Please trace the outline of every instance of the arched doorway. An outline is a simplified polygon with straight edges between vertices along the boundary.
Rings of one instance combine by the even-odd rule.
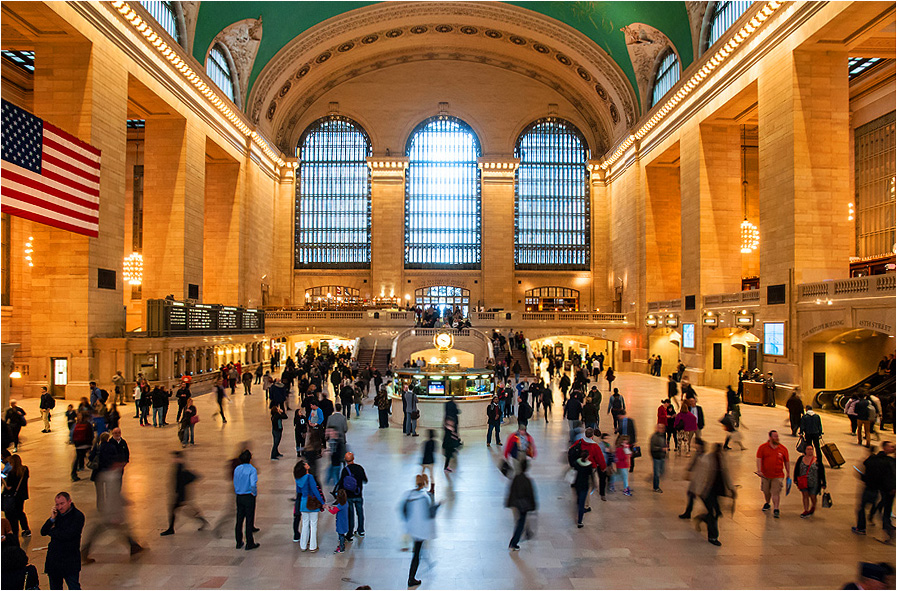
[[[463,317],[468,317],[470,298],[470,291],[464,288],[445,285],[441,285],[422,288],[415,290],[415,303],[423,308],[434,306],[439,310],[440,316],[444,315],[446,309],[453,310],[455,306],[459,308]]]

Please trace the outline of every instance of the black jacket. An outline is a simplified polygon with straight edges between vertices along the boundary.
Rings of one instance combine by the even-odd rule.
[[[862,479],[867,488],[884,492],[893,492],[895,489],[895,459],[889,456],[883,452],[879,452],[866,459],[864,463],[864,474]]]
[[[626,418],[625,416],[626,428],[624,432],[623,427],[623,422],[625,418],[621,417],[619,422],[617,432],[623,435],[627,435],[629,438],[629,444],[632,445],[636,443],[636,428],[633,419],[627,416]],[[699,414],[699,419],[701,418]]]
[[[75,573],[81,571],[81,537],[85,522],[84,514],[72,504],[67,513],[57,515],[55,521],[49,518],[41,528],[41,536],[50,536],[45,565],[45,573],[52,574]]]
[[[498,425],[501,423],[503,412],[500,404],[496,403],[490,403],[487,409],[487,420],[490,425]]]
[[[515,508],[521,511],[532,511],[537,509],[537,503],[532,482],[525,474],[521,473],[515,476],[511,484],[506,502],[506,507],[511,508]]]
[[[533,411],[531,406],[525,400],[521,400],[518,406],[518,420],[528,421],[532,417]]]

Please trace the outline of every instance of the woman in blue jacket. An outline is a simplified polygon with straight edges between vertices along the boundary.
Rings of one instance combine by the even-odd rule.
[[[294,476],[296,483],[296,499],[294,509],[293,532],[293,542],[300,542],[300,550],[305,551],[317,552],[317,528],[318,514],[323,510],[324,498],[314,477],[309,471],[308,466],[304,461],[298,461],[294,468]],[[300,536],[300,520],[301,522],[301,539]]]

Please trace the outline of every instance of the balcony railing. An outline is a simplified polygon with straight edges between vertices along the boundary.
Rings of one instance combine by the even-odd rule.
[[[746,306],[759,305],[760,301],[760,290],[747,290],[745,291],[708,295],[703,297],[703,303],[704,307],[711,307]]]
[[[671,300],[648,302],[648,312],[656,312],[666,310],[677,310],[682,308],[682,299],[673,299]]]
[[[859,299],[865,298],[894,296],[896,283],[894,274],[886,274],[863,277],[803,284],[798,286],[798,303],[819,303],[830,300]]]
[[[522,323],[554,322],[599,323],[623,324],[628,322],[627,315],[622,313],[580,312],[470,312],[470,322],[476,326],[510,326]],[[287,321],[295,322],[308,321],[332,321],[341,322],[349,320],[362,321],[380,325],[399,326],[411,326],[415,321],[415,313],[408,311],[369,310],[363,311],[317,311],[285,309],[281,310],[270,310],[265,313],[268,322]]]

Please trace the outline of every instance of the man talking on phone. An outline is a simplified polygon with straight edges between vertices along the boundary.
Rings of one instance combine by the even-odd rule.
[[[59,492],[55,498],[55,504],[50,517],[41,528],[41,535],[50,537],[45,564],[45,572],[48,576],[50,589],[63,589],[63,581],[70,590],[81,589],[79,581],[81,566],[81,557],[80,548],[82,532],[85,524],[85,518],[82,512],[75,507],[68,492]]]

